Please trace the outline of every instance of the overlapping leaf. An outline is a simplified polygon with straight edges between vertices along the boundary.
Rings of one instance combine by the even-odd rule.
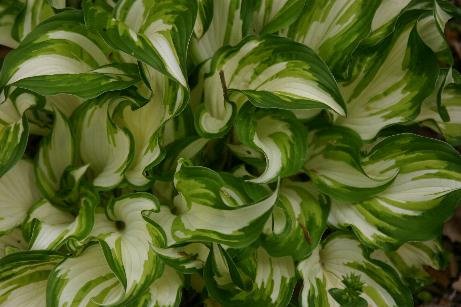
[[[257,109],[248,103],[240,110],[235,126],[236,135],[238,136],[239,141],[255,150],[263,153],[266,161],[265,171],[258,177],[249,181],[259,183],[265,183],[273,181],[279,177],[283,177],[291,175],[297,172],[303,165],[307,157],[307,137],[305,129],[292,113],[284,110],[279,110],[275,112],[269,109]]]
[[[305,0],[279,0],[271,1],[267,0],[257,1],[233,0],[229,1],[218,1],[200,0],[198,14],[194,29],[195,38],[192,41],[192,54],[195,62],[200,63],[212,57],[218,49],[224,46],[233,46],[238,44],[245,36],[253,34],[275,33],[280,30],[284,30],[297,19],[300,14],[305,3]]]
[[[418,34],[414,20],[398,23],[396,31],[392,35],[377,46],[368,48],[356,60],[355,75],[351,81],[342,85],[341,89],[347,103],[348,114],[347,118],[337,118],[336,123],[353,129],[365,140],[373,139],[382,128],[395,123],[405,123],[415,119],[419,112],[422,100],[430,95],[435,86],[438,69],[434,54],[423,42]]]
[[[431,282],[431,277],[425,268],[430,267],[436,270],[442,270],[446,263],[446,257],[440,242],[436,240],[430,240],[432,241],[414,242],[409,242],[404,244],[395,251],[391,251],[385,252],[381,250],[376,250],[371,254],[371,258],[377,259],[395,268],[397,272],[401,275],[404,282],[414,290],[417,290],[421,287],[426,285]]]
[[[281,186],[278,202],[274,208],[271,217],[266,224],[261,239],[262,245],[271,256],[281,257],[282,256],[290,256],[296,260],[304,259],[310,255],[313,249],[317,247],[323,234],[326,229],[326,222],[329,208],[327,202],[323,199],[317,199],[311,192],[306,183],[298,182],[284,181]]]
[[[358,304],[359,297],[366,302],[362,305],[385,306],[412,306],[413,304],[410,292],[400,281],[397,274],[393,270],[382,263],[370,259],[366,254],[365,250],[358,241],[348,234],[337,233],[332,235],[316,249],[310,257],[299,263],[297,268],[303,279],[303,287],[300,297],[301,306],[340,306],[347,303]],[[338,301],[338,294],[348,294],[350,301]],[[355,293],[345,292],[349,291],[356,290]]]
[[[93,177],[93,185],[99,188],[104,189],[112,188],[120,183],[124,177],[124,173],[132,159],[131,152],[132,141],[128,132],[115,124],[113,118],[115,109],[119,103],[125,100],[123,97],[109,96],[101,98],[96,101],[90,101],[83,105],[77,110],[75,115],[76,137],[78,152],[82,161],[88,165]]]
[[[369,171],[380,176],[389,175],[398,170],[398,174],[393,182],[386,189],[367,200],[354,204],[333,199],[328,222],[340,227],[351,226],[361,239],[374,246],[381,247],[397,246],[407,241],[432,239],[440,231],[441,225],[452,212],[458,201],[461,187],[460,166],[461,159],[458,153],[446,143],[410,134],[401,134],[386,138],[374,146],[364,163]]]
[[[321,109],[330,109],[341,115],[346,115],[345,106],[334,79],[324,62],[309,48],[285,38],[273,36],[264,36],[260,38],[249,37],[235,47],[224,48],[209,62],[202,66],[204,78],[199,99],[204,102],[197,111],[196,125],[198,130],[203,134],[221,134],[226,130],[234,112],[235,105],[240,106],[248,100],[257,107],[286,109],[290,110]]]
[[[88,31],[83,22],[81,13],[75,11],[64,12],[46,20],[30,35],[23,42],[20,47],[11,52],[3,64],[0,77],[0,86],[3,90],[3,95],[7,94],[9,87],[14,86],[30,90],[43,95],[51,95],[61,93],[67,93],[86,98],[91,98],[108,91],[126,88],[135,83],[139,77],[136,66],[128,64],[112,64],[109,58],[110,50],[107,46],[103,44],[98,36]]]
[[[179,194],[174,201],[175,210],[178,214],[174,214],[166,207],[161,207],[160,214],[152,213],[145,217],[158,226],[163,232],[168,245],[177,242],[188,242],[197,240],[220,243],[235,247],[247,246],[257,239],[277,199],[278,189],[268,195],[267,189],[251,184],[246,184],[243,180],[227,175],[221,175],[207,168],[188,166],[182,161],[179,165],[174,179],[175,187]]]
[[[37,98],[30,94],[19,91],[15,91],[4,103],[0,104],[0,141],[2,145],[0,148],[0,177],[4,174],[21,158],[25,150],[29,134],[29,125],[25,112],[30,108],[38,104]]]
[[[398,170],[382,175],[368,171],[363,165],[361,151],[363,144],[360,136],[351,130],[339,127],[327,127],[311,132],[309,147],[313,149],[305,165],[307,172],[318,189],[324,193],[338,199],[350,201],[359,201],[369,198],[382,191],[391,184]]]
[[[101,212],[96,214],[95,219],[95,224],[91,236],[98,238],[104,251],[109,265],[121,282],[125,290],[123,294],[117,300],[119,303],[134,297],[147,288],[155,279],[161,273],[162,265],[150,244],[160,244],[159,239],[153,227],[143,219],[142,212],[147,211],[158,211],[158,206],[157,201],[151,194],[143,193],[135,193],[133,194],[128,194],[113,201],[106,208],[106,215]]]
[[[204,276],[207,287],[213,297],[219,301],[223,306],[240,306],[243,304],[250,304],[254,306],[286,306],[290,299],[294,288],[295,274],[295,267],[293,259],[289,256],[285,257],[272,257],[261,247],[249,252],[245,254],[246,259],[241,259],[236,263],[228,253],[219,246],[214,244],[205,269]]]
[[[51,271],[62,259],[62,256],[45,251],[28,251],[19,253],[12,254],[5,257],[0,260],[0,304],[7,306],[35,306],[37,307],[46,305],[46,295],[47,281]]]

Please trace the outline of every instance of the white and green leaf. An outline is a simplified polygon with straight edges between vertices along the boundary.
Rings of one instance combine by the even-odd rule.
[[[191,49],[194,63],[200,63],[212,57],[222,46],[234,46],[239,43],[242,39],[248,35],[255,34],[274,33],[285,29],[298,18],[306,1],[304,0],[277,0],[273,1],[269,0],[255,1],[236,0],[224,1],[209,1],[199,0],[199,5],[198,14],[194,29],[195,36],[192,40],[192,45]]]
[[[125,195],[109,203],[106,208],[106,215],[103,213],[97,213],[95,217],[95,224],[91,236],[98,238],[104,250],[108,262],[110,266],[124,286],[126,292],[117,300],[120,303],[134,297],[145,290],[155,279],[161,271],[162,264],[151,245],[159,244],[159,238],[154,228],[143,219],[142,213],[145,211],[158,211],[158,202],[156,198],[150,194],[146,193],[135,193]]]
[[[303,280],[303,286],[300,296],[300,306],[340,306],[346,302],[338,302],[331,292],[340,291],[352,291],[346,287],[356,288],[355,299],[361,298],[370,306],[413,306],[412,298],[408,288],[403,285],[395,271],[381,262],[371,259],[367,256],[366,251],[355,238],[348,234],[342,233],[336,233],[331,235],[314,251],[310,257],[299,263],[297,268]]]
[[[375,145],[364,162],[364,167],[370,172],[379,176],[384,176],[392,174],[398,169],[398,174],[393,182],[383,191],[371,198],[357,203],[346,202],[332,199],[328,222],[334,226],[343,228],[350,226],[360,239],[367,244],[381,248],[394,248],[408,241],[420,241],[432,239],[440,234],[443,222],[451,215],[459,200],[461,186],[460,167],[461,158],[454,148],[443,142],[411,134],[401,134],[387,137]]]
[[[351,55],[355,50],[361,41],[368,35],[371,30],[372,21],[376,11],[381,1],[351,0],[330,0],[326,1],[318,0],[314,0],[307,4],[297,21],[290,30],[290,36],[296,41],[304,44],[316,51],[319,55],[328,65],[337,76],[344,77]],[[337,52],[339,48],[342,52]]]
[[[271,216],[264,227],[261,239],[261,244],[270,255],[276,257],[289,256],[296,260],[304,259],[309,256],[319,243],[322,236],[326,228],[329,207],[324,199],[317,199],[309,190],[306,183],[302,182],[295,182],[284,180],[281,186],[278,201],[272,212]]]
[[[105,45],[101,43],[101,39],[85,27],[82,16],[78,11],[71,10],[64,12],[48,19],[33,31],[22,43],[20,47],[10,52],[3,63],[0,79],[0,87],[4,93],[9,91],[12,86],[30,90],[42,95],[53,95],[61,93],[71,94],[88,99],[99,95],[105,92],[127,88],[137,82],[139,78],[138,67],[134,64],[111,64],[110,56],[111,50]]]
[[[176,307],[180,305],[182,294],[182,289],[184,285],[184,277],[174,269],[165,265],[162,275],[152,283],[144,295],[143,295],[133,303],[129,303],[127,307]]]
[[[76,140],[80,157],[82,162],[89,165],[89,171],[92,175],[92,181],[94,186],[102,189],[108,189],[116,186],[123,180],[125,171],[129,165],[132,158],[132,141],[128,132],[115,124],[113,120],[113,112],[118,103],[123,102],[124,98],[110,95],[99,98],[95,101],[90,101],[81,106],[76,112],[75,116],[76,136]]]
[[[265,183],[273,181],[280,177],[290,176],[299,171],[307,158],[307,135],[303,126],[292,113],[284,110],[279,110],[276,112],[270,109],[258,109],[250,104],[246,104],[239,112],[235,125],[235,131],[238,138],[243,144],[263,153],[266,161],[265,171],[258,177],[248,181],[258,183]]]
[[[371,258],[379,260],[395,268],[403,280],[413,291],[417,291],[422,287],[433,282],[430,274],[426,271],[425,267],[430,267],[436,270],[442,270],[446,266],[447,260],[442,246],[440,242],[436,240],[429,240],[431,241],[413,242],[407,242],[394,251],[390,251],[376,250],[371,253]]]
[[[174,180],[176,189],[179,193],[174,200],[174,210],[176,214],[172,213],[169,207],[162,206],[159,213],[152,212],[145,215],[148,220],[163,230],[167,245],[177,243],[192,242],[198,240],[202,242],[215,242],[234,247],[241,247],[249,245],[258,238],[276,202],[278,194],[278,188],[268,195],[267,190],[254,184],[245,183],[240,179],[227,175],[226,181],[234,180],[234,184],[242,186],[248,185],[246,195],[233,188],[232,184],[223,185],[223,176],[203,167],[196,167],[186,166],[180,161]]]
[[[207,289],[213,297],[224,306],[241,306],[242,304],[256,306],[287,306],[291,298],[294,289],[296,278],[295,264],[291,257],[271,257],[264,249],[260,247],[246,254],[244,259],[236,257],[232,258],[225,250],[214,244],[206,266],[204,272],[204,276]]]
[[[347,103],[348,114],[347,118],[337,118],[335,123],[351,128],[359,134],[362,139],[367,140],[373,139],[381,129],[392,124],[401,123],[406,123],[415,119],[419,112],[422,100],[430,95],[435,86],[438,69],[435,56],[419,37],[414,21],[400,23],[394,33],[377,46],[366,49],[355,60],[355,74],[352,80],[341,85],[342,93]]]
[[[0,233],[6,232],[22,224],[26,218],[29,210],[41,197],[41,194],[37,186],[36,179],[32,162],[25,160],[20,160],[0,178]]]
[[[75,146],[71,129],[69,123],[63,114],[56,109],[54,113],[55,114],[54,125],[50,135],[42,139],[37,158],[35,169],[38,184],[43,194],[51,199],[59,189],[62,176],[63,176],[65,169],[74,163],[75,159]]]
[[[47,283],[50,273],[53,269],[63,258],[62,256],[45,251],[28,251],[11,254],[0,259],[0,304],[4,306],[25,306],[38,307],[47,306],[46,301],[46,295]]]
[[[364,145],[359,135],[352,130],[342,127],[331,126],[312,131],[309,136],[309,148],[313,148],[304,167],[316,187],[322,192],[337,199],[352,201],[360,201],[369,198],[382,191],[391,184],[397,174],[397,170],[384,176],[380,176],[367,171],[362,164],[362,157],[361,150]]]
[[[248,100],[257,107],[295,110],[330,109],[341,115],[346,115],[346,108],[336,83],[328,68],[324,63],[310,48],[289,39],[273,36],[263,36],[259,38],[248,37],[236,46],[223,48],[208,62],[203,65],[201,74],[204,76],[202,94],[196,94],[201,103],[197,110],[196,127],[201,134],[222,134],[232,117],[236,104],[238,108]]]
[[[77,217],[62,208],[55,207],[51,203],[44,199],[35,204],[31,209],[25,226],[29,233],[29,245],[31,250],[58,250],[70,238],[78,240],[84,240],[90,233],[94,224],[94,216],[96,203],[94,199],[82,196],[78,209]]]
[[[76,307],[82,307],[94,304],[111,304],[124,294],[123,286],[111,269],[106,261],[103,249],[97,244],[93,244],[85,249],[80,255],[68,258],[53,269],[48,279],[48,284],[46,287],[46,306],[55,307],[63,306]]]

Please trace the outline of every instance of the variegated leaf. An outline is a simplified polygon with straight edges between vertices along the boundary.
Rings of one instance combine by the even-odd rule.
[[[186,273],[190,273],[202,269],[208,257],[209,252],[209,248],[205,245],[201,243],[190,243],[182,246],[173,247],[167,248],[161,248],[156,246],[152,246],[155,251],[162,259],[166,263],[172,267],[177,270]]]
[[[110,95],[99,98],[95,101],[90,101],[81,106],[76,112],[75,116],[76,132],[76,140],[80,157],[85,164],[89,164],[89,170],[93,178],[93,186],[103,189],[108,189],[116,186],[123,180],[125,171],[129,165],[132,158],[131,154],[132,142],[129,133],[115,124],[113,120],[113,112],[118,103],[123,102],[124,98]]]
[[[370,199],[354,204],[333,199],[328,222],[337,227],[345,227],[350,226],[363,242],[380,248],[395,247],[407,241],[432,239],[440,233],[442,224],[452,213],[459,200],[461,185],[461,158],[454,148],[443,142],[410,134],[398,134],[384,139],[375,145],[364,162],[365,167],[369,172],[381,176],[391,174],[398,170],[398,174],[390,186]]]
[[[26,147],[29,134],[29,124],[25,112],[30,108],[38,104],[38,99],[33,95],[19,91],[15,91],[6,101],[0,104],[0,176],[4,175],[22,156]]]
[[[362,141],[359,135],[352,130],[347,128],[331,126],[319,129],[310,133],[310,137],[309,148],[313,148],[304,167],[315,185],[320,191],[335,198],[350,201],[359,201],[367,199],[382,191],[391,184],[397,174],[397,169],[392,173],[385,174],[384,176],[369,172],[362,164],[362,157],[361,152],[363,145]]]
[[[155,100],[151,100],[140,108],[133,110],[132,104],[126,104],[120,112],[120,125],[128,130],[132,137],[134,148],[133,154],[133,159],[126,170],[125,175],[128,182],[135,186],[144,186],[148,184],[149,180],[145,175],[145,169],[157,162],[161,157],[161,149],[159,143],[159,129],[163,123],[163,105]]]
[[[283,110],[274,111],[270,109],[258,109],[250,104],[246,104],[239,112],[235,125],[235,130],[239,140],[245,145],[263,153],[266,161],[265,171],[258,177],[248,181],[258,183],[265,183],[273,181],[280,177],[290,176],[299,171],[307,157],[307,137],[306,130],[291,112]]]
[[[414,242],[409,242],[404,244],[394,251],[390,251],[376,250],[371,253],[371,258],[379,260],[395,268],[395,269],[401,276],[403,281],[415,291],[428,284],[431,283],[432,279],[428,272],[425,269],[425,267],[430,267],[436,270],[442,270],[446,264],[447,260],[441,243],[436,240],[430,240],[432,241]]]
[[[386,1],[348,0],[315,0],[309,2],[305,7],[301,15],[294,26],[290,30],[290,36],[295,40],[308,46],[318,53],[323,60],[325,60],[336,76],[345,77],[346,69],[352,53],[363,39],[368,35],[371,30],[371,24],[376,11],[381,2]],[[342,52],[337,52],[339,48]]]
[[[14,0],[5,0],[0,3],[0,45],[2,45],[11,48],[15,48],[19,43],[14,34],[13,29],[15,25],[15,21],[24,9],[26,4],[22,1]]]
[[[159,244],[159,238],[154,228],[143,219],[142,213],[145,211],[158,211],[158,202],[156,198],[150,194],[146,193],[134,193],[125,195],[109,203],[106,208],[106,214],[101,212],[96,214],[95,219],[95,225],[91,235],[99,239],[104,250],[109,265],[122,283],[125,289],[124,295],[119,298],[118,302],[129,300],[145,290],[159,274],[163,267],[151,244]]]
[[[63,114],[59,111],[55,110],[54,126],[50,135],[42,139],[35,168],[37,178],[37,182],[42,192],[46,197],[53,198],[55,194],[60,188],[60,182],[66,168],[75,162],[75,146],[69,123]]]
[[[33,165],[29,160],[19,160],[13,167],[0,178],[0,233],[8,231],[22,224],[26,218],[29,210],[41,197],[41,195],[36,183]]]
[[[46,301],[46,297],[47,281],[51,271],[63,258],[62,256],[45,251],[26,251],[12,254],[0,259],[0,304],[3,306],[22,306],[41,307],[47,306]]]
[[[308,184],[304,182],[293,182],[286,180],[281,185],[278,202],[274,208],[271,217],[266,224],[261,239],[261,244],[271,256],[279,257],[284,256],[290,256],[295,260],[300,260],[309,256],[319,243],[322,236],[326,228],[326,224],[329,208],[325,200],[316,198],[309,190]]]
[[[46,290],[46,306],[53,307],[59,307],[63,306],[74,307],[82,307],[103,304],[110,304],[116,301],[119,297],[123,296],[124,289],[120,282],[112,271],[107,262],[102,248],[97,244],[93,244],[85,249],[80,255],[68,258],[53,269],[48,279],[48,284]]]
[[[27,221],[26,228],[29,232],[29,245],[31,250],[55,250],[61,247],[70,238],[81,240],[85,239],[90,233],[93,227],[96,201],[91,195],[85,196],[82,195],[79,206],[78,211],[76,216],[62,209],[53,206],[51,203],[44,199],[35,204],[31,209]]]
[[[285,109],[291,110],[330,109],[341,115],[345,115],[345,105],[333,77],[324,63],[310,48],[285,38],[273,36],[264,36],[259,38],[249,37],[236,46],[221,49],[210,62],[203,64],[201,73],[205,78],[203,82],[202,94],[196,94],[203,103],[197,109],[196,125],[199,132],[205,135],[219,135],[225,132],[234,112],[235,104],[239,107],[248,100],[257,107]]]
[[[146,293],[134,302],[127,305],[129,307],[176,307],[180,305],[182,294],[182,288],[184,283],[183,276],[171,267],[165,265],[162,275],[151,284]]]
[[[252,34],[274,33],[287,27],[297,19],[305,3],[305,0],[277,0],[273,1],[269,0],[255,1],[236,0],[214,1],[199,0],[199,11],[194,29],[195,36],[192,41],[192,54],[194,62],[200,63],[212,57],[218,49],[224,46],[232,46],[237,44],[246,36]]]
[[[185,166],[183,161],[180,161],[174,179],[175,187],[179,194],[174,198],[174,215],[167,206],[161,206],[160,212],[147,213],[145,217],[162,231],[167,245],[199,240],[203,242],[215,242],[234,247],[245,247],[257,239],[277,199],[278,189],[268,195],[267,190],[229,175],[216,173],[209,169],[202,167]],[[241,193],[235,186],[244,188]]]
[[[415,119],[419,112],[422,100],[431,93],[435,85],[438,69],[435,57],[431,50],[424,44],[417,32],[414,21],[399,24],[394,34],[375,47],[371,47],[361,53],[356,60],[355,75],[351,81],[342,85],[342,92],[347,102],[348,114],[347,118],[336,118],[336,123],[353,129],[365,140],[373,139],[382,128],[395,123],[405,123]]]
[[[461,93],[461,77],[457,71],[449,69],[451,70],[442,70],[440,74],[439,73],[438,85],[432,94],[425,101],[422,106],[422,110],[417,119],[418,121],[422,121],[422,124],[428,126],[441,133],[451,145],[457,146],[461,144],[461,105],[460,101]]]
[[[413,306],[411,294],[408,289],[401,282],[397,274],[389,267],[378,261],[370,259],[367,255],[365,249],[350,234],[336,233],[331,235],[314,251],[310,257],[299,263],[297,268],[303,280],[303,287],[300,297],[301,306],[344,306],[345,302],[338,302],[332,293],[345,290],[356,301],[362,299],[370,306]]]
[[[186,66],[187,50],[196,15],[196,1],[183,0],[179,1],[143,1],[125,0],[119,2],[114,10],[114,19],[104,10],[88,1],[84,6],[85,17],[90,27],[96,30],[108,44],[145,63],[146,76],[154,95],[158,96],[163,105],[165,114],[170,117],[175,115],[184,108],[189,96],[186,78]],[[129,56],[125,56],[126,60],[131,61]]]
[[[177,166],[178,160],[182,158],[196,162],[195,158],[201,154],[205,146],[209,141],[208,139],[194,136],[182,138],[168,145],[165,149],[165,157],[163,161],[153,168],[149,172],[152,177],[161,179],[162,180],[171,180],[174,175]]]
[[[109,57],[110,49],[102,43],[100,38],[85,27],[82,16],[78,11],[67,11],[48,19],[39,26],[23,42],[19,48],[10,52],[4,61],[0,77],[0,89],[7,92],[13,86],[24,88],[43,95],[52,95],[62,93],[72,94],[85,98],[91,98],[99,95],[103,92],[127,88],[139,79],[137,66],[133,64],[111,64]]]
[[[371,34],[365,39],[365,44],[372,45],[379,43],[393,32],[400,18],[408,16],[402,16],[406,14],[415,20],[422,14],[424,14],[432,9],[435,1],[431,0],[380,0],[379,5],[375,12],[371,25]]]
[[[244,259],[235,259],[238,263],[235,262],[229,254],[217,245],[213,243],[213,248],[204,271],[204,275],[206,286],[212,297],[224,306],[240,306],[244,305],[259,306],[287,306],[289,302],[293,292],[295,284],[295,265],[292,257],[271,257],[264,249],[260,247],[246,254]]]

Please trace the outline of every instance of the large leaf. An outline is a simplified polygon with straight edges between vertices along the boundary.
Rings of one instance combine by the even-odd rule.
[[[442,224],[452,213],[460,198],[461,180],[461,157],[452,147],[443,142],[409,134],[400,134],[386,138],[374,146],[364,162],[366,168],[371,172],[379,176],[389,175],[398,170],[398,174],[390,186],[370,199],[354,204],[333,199],[330,212],[329,222],[338,227],[351,227],[361,240],[376,247],[395,247],[407,241],[432,239],[440,233]]]
[[[235,130],[239,140],[245,145],[250,147],[263,153],[266,161],[265,171],[258,177],[249,181],[259,183],[265,183],[276,180],[279,177],[286,177],[298,172],[304,163],[307,157],[307,135],[305,129],[292,113],[284,110],[278,110],[276,113],[269,109],[258,109],[247,103],[240,111],[236,121]]]
[[[234,108],[233,104],[240,106],[248,100],[257,107],[286,109],[293,110],[330,109],[341,115],[345,115],[345,105],[333,77],[324,63],[310,48],[288,39],[274,36],[264,36],[259,38],[251,37],[244,40],[235,47],[222,48],[214,57],[212,61],[204,64],[201,69],[204,76],[202,94],[196,94],[202,99],[203,103],[197,111],[197,127],[202,134],[219,134],[223,132],[231,119]]]
[[[164,235],[167,246],[176,243],[195,241],[199,240],[203,242],[215,242],[234,247],[242,247],[250,244],[257,239],[277,199],[278,189],[268,195],[266,189],[250,184],[245,184],[243,180],[225,174],[221,175],[203,167],[188,166],[181,160],[174,180],[176,189],[180,194],[174,198],[174,209],[176,214],[172,213],[168,207],[162,206],[159,213],[149,213],[145,215],[149,221],[159,226]],[[242,190],[234,188],[241,186]]]
[[[328,213],[328,205],[324,199],[318,199],[310,192],[307,184],[303,182],[293,182],[286,180],[282,182],[278,202],[274,208],[271,217],[266,224],[261,239],[261,244],[271,256],[281,257],[282,256],[290,256],[297,260],[306,258],[319,243],[322,236],[326,228],[326,224]]]
[[[409,291],[401,282],[397,274],[389,267],[378,261],[372,260],[368,257],[365,250],[358,241],[348,234],[336,233],[327,238],[313,253],[310,257],[298,264],[298,270],[303,279],[303,287],[300,297],[301,306],[344,306],[345,302],[338,302],[334,294],[339,292],[347,293],[358,301],[359,297],[366,301],[365,306],[413,306],[411,295]],[[353,304],[350,306],[358,306]]]
[[[92,98],[106,91],[126,88],[135,83],[139,77],[137,68],[135,64],[112,65],[109,57],[110,49],[102,43],[99,37],[89,31],[82,23],[82,15],[77,11],[68,11],[59,14],[44,22],[31,33],[18,49],[10,52],[3,63],[0,79],[0,88],[15,86],[33,91],[43,95],[52,95],[60,93],[68,93],[87,98]]]
[[[124,172],[130,163],[131,157],[132,141],[127,131],[117,126],[113,120],[113,109],[121,102],[125,100],[123,97],[116,97],[111,95],[99,98],[95,101],[90,101],[81,106],[75,113],[76,135],[77,146],[80,157],[85,164],[89,164],[90,170],[93,176],[93,186],[104,189],[115,187],[124,179]]]
[[[199,12],[194,29],[195,36],[192,42],[192,53],[193,59],[196,63],[200,63],[212,57],[220,47],[231,45],[232,46],[238,44],[246,35],[253,34],[274,33],[287,27],[297,19],[304,5],[305,0],[277,0],[273,1],[269,0],[255,1],[238,0],[216,1],[199,0]]]
[[[397,172],[380,176],[367,171],[362,164],[362,156],[361,152],[363,145],[362,141],[359,135],[352,130],[340,127],[331,126],[319,129],[311,132],[309,147],[312,151],[304,167],[315,185],[319,190],[328,195],[339,199],[351,201],[359,201],[369,198],[382,191],[391,184]]]
[[[32,163],[27,160],[19,160],[11,169],[0,178],[0,233],[13,229],[13,228],[22,224],[26,217],[29,209],[42,197],[36,184],[36,180]]]
[[[123,287],[110,268],[106,261],[102,248],[97,244],[93,244],[84,250],[80,255],[68,258],[57,266],[51,273],[48,280],[46,302],[46,306],[55,307],[65,306],[72,307],[83,307],[92,304],[110,304],[123,295]]]
[[[296,24],[290,30],[290,35],[295,40],[308,46],[317,52],[326,62],[336,75],[341,76],[345,73],[351,54],[357,47],[361,40],[368,35],[371,30],[371,24],[376,11],[381,1],[353,0],[315,0],[309,2],[304,9]],[[337,52],[340,48],[341,52]]]
[[[397,123],[405,123],[414,119],[419,112],[421,103],[424,98],[430,95],[435,85],[438,69],[435,57],[432,52],[422,41],[416,30],[415,21],[401,22],[394,34],[375,47],[367,48],[355,61],[355,75],[351,81],[342,85],[342,92],[347,102],[348,114],[347,118],[337,118],[336,123],[353,129],[364,139],[368,140],[374,138],[381,129],[389,125]]]
[[[155,197],[147,193],[136,193],[125,195],[109,203],[106,208],[106,215],[102,213],[97,213],[95,217],[95,225],[91,235],[99,239],[104,250],[109,264],[125,288],[125,294],[119,300],[127,300],[135,296],[147,288],[158,275],[163,267],[151,245],[152,244],[159,244],[159,240],[153,227],[143,219],[142,212],[147,211],[158,211],[158,202]]]
[[[0,304],[4,306],[24,306],[39,307],[46,306],[46,293],[47,281],[50,273],[57,264],[62,260],[62,256],[44,251],[29,251],[12,254],[5,257],[0,260]]]
[[[222,249],[218,245],[214,244],[206,266],[204,272],[205,283],[210,294],[224,306],[240,306],[244,305],[259,306],[286,306],[290,300],[295,284],[295,265],[292,257],[272,257],[261,247],[245,255],[245,259],[236,264],[227,252]],[[251,272],[248,276],[243,272]]]
[[[143,1],[125,0],[118,3],[113,17],[100,7],[96,6],[89,1],[84,5],[85,17],[89,26],[97,31],[109,45],[132,56],[145,64],[147,80],[154,94],[159,96],[167,114],[174,115],[184,107],[188,99],[188,86],[186,80],[186,66],[187,50],[195,19],[197,9],[195,1],[184,0],[178,1]],[[128,61],[130,57],[125,56]]]

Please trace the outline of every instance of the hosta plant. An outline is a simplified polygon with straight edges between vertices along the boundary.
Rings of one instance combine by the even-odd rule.
[[[0,4],[0,44],[12,49],[1,62],[0,85],[0,306],[201,306],[414,306],[414,295],[432,280],[424,268],[442,269],[446,256],[439,241],[442,225],[454,211],[461,197],[461,157],[453,146],[461,145],[461,78],[444,37],[445,23],[461,13],[446,0],[289,0],[2,0]]]

